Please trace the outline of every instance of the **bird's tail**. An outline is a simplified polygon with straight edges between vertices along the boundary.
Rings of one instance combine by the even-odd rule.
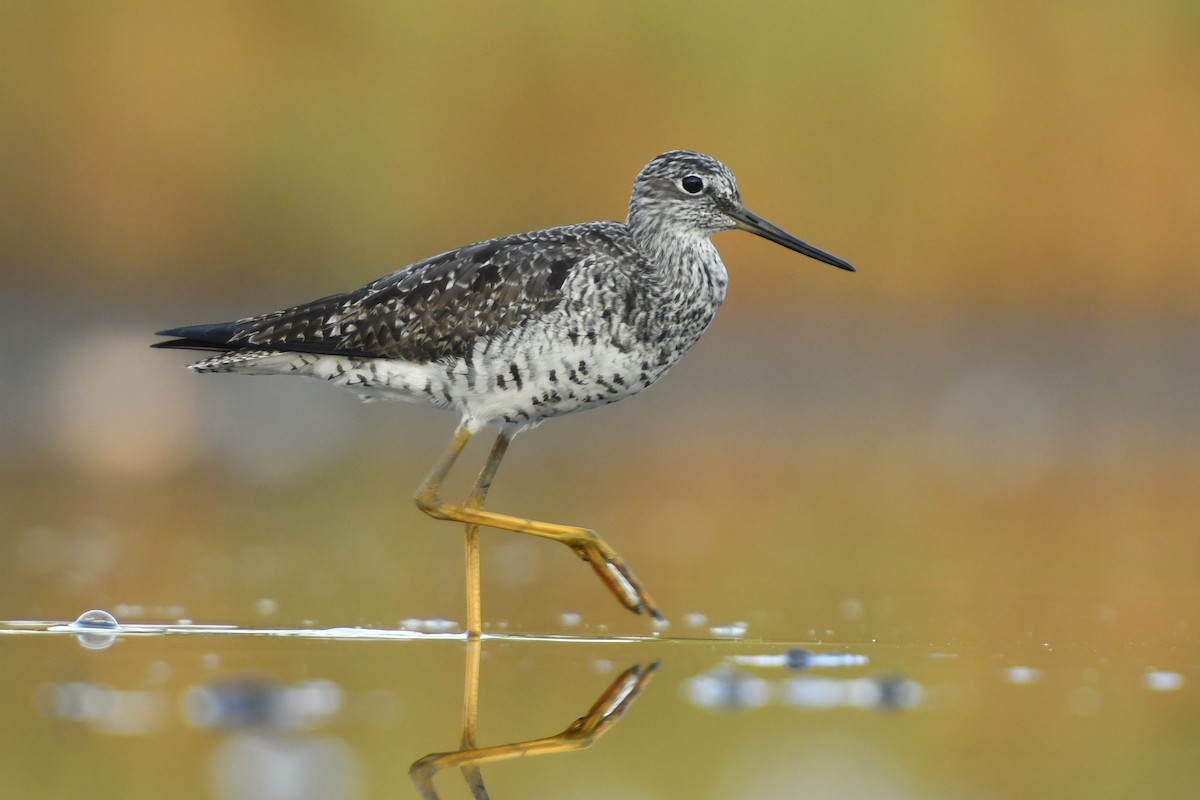
[[[177,337],[169,340],[157,342],[150,346],[157,348],[174,349],[229,351],[239,347],[230,343],[238,327],[237,322],[223,322],[225,323],[205,324],[180,327],[158,331],[155,335]]]

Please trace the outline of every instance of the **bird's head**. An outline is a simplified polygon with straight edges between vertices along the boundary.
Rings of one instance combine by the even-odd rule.
[[[706,237],[725,230],[741,229],[755,234],[787,248],[848,271],[855,271],[849,263],[805,243],[749,211],[742,202],[735,178],[724,164],[706,155],[690,151],[676,150],[657,155],[641,171],[635,181],[629,208],[629,223],[632,229],[651,228],[670,235]]]

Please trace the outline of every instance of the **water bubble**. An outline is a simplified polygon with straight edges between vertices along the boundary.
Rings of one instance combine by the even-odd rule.
[[[560,615],[559,620],[560,625],[566,628],[573,628],[578,626],[582,619],[580,614],[572,612],[567,612]]]
[[[278,611],[279,605],[277,600],[270,598],[261,598],[255,602],[255,612],[260,617],[269,617],[275,615]]]
[[[687,626],[694,628],[702,628],[707,622],[707,617],[702,613],[697,612],[687,613],[684,619]]]
[[[78,617],[72,624],[75,628],[80,628],[115,631],[119,629],[119,625],[115,617],[108,612],[100,609],[94,609],[86,612]]]
[[[100,650],[110,647],[116,641],[119,625],[115,617],[107,611],[94,609],[84,613],[66,628],[77,632],[76,638],[80,645],[87,649]]]

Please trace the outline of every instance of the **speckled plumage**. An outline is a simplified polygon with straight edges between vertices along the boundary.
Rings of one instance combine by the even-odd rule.
[[[721,163],[700,154],[677,151],[654,158],[637,176],[627,222],[592,222],[497,238],[443,253],[389,274],[357,290],[236,322],[176,328],[161,333],[181,338],[159,345],[222,350],[220,354],[191,365],[196,371],[307,375],[344,385],[368,399],[397,399],[459,410],[472,427],[498,421],[525,428],[551,417],[623,399],[653,384],[700,338],[725,296],[727,273],[708,235],[735,225],[723,212],[741,205],[734,177]],[[685,176],[701,176],[706,188],[698,199],[678,186]]]
[[[659,617],[658,609],[623,559],[593,531],[484,511],[482,503],[512,436],[548,418],[610,403],[640,392],[660,378],[698,341],[725,297],[728,274],[709,236],[733,228],[746,230],[818,260],[852,271],[851,265],[800,241],[746,210],[730,170],[710,156],[674,150],[652,159],[635,179],[626,222],[591,222],[493,239],[450,251],[411,265],[353,291],[236,322],[174,328],[159,333],[176,338],[155,346],[219,351],[190,367],[196,371],[304,375],[343,385],[367,399],[394,399],[457,410],[462,418],[451,445],[417,494],[418,506],[433,517],[466,523],[469,633],[480,632],[477,527],[483,525],[531,534],[563,543],[587,561],[625,607]],[[465,505],[446,504],[438,496],[441,483],[474,433],[489,422],[502,425],[490,458]]]

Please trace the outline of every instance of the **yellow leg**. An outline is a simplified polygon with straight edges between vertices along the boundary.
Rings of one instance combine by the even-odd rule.
[[[460,424],[450,445],[417,492],[416,501],[419,508],[434,518],[461,522],[471,526],[484,526],[529,534],[557,541],[569,547],[590,564],[603,582],[622,604],[636,613],[648,612],[655,619],[662,618],[654,602],[621,556],[594,531],[589,529],[539,521],[491,512],[474,506],[470,500],[462,506],[447,504],[439,498],[441,484],[471,437],[472,432]],[[507,446],[507,436],[502,433],[480,478],[481,483],[486,475],[489,486]]]
[[[479,771],[479,765],[520,757],[566,752],[589,747],[616,722],[634,701],[651,678],[658,667],[658,661],[645,666],[634,665],[617,677],[601,695],[585,715],[556,735],[538,739],[486,747],[466,749],[445,753],[431,753],[414,762],[408,771],[422,798],[436,800],[437,796],[432,781],[437,772],[448,767],[459,767],[471,786],[472,796],[480,800],[487,797]],[[478,782],[472,782],[472,775]]]
[[[477,747],[476,740],[480,670],[481,647],[482,643],[478,637],[471,637],[466,643],[466,665],[465,669],[462,722],[462,733],[460,741],[460,751],[474,751]],[[488,800],[488,795],[478,763],[462,763],[459,768],[475,800]]]
[[[476,639],[481,635],[481,610],[480,565],[478,530],[478,525],[467,522],[465,530],[465,549],[467,604],[467,630],[469,638]],[[499,465],[511,440],[503,431],[498,436],[488,460],[480,474],[474,487],[465,504],[467,509],[482,509]]]
[[[467,631],[465,679],[460,750],[475,750],[476,739],[481,648],[481,595],[478,526],[469,522],[465,527],[465,548],[467,604]],[[497,438],[490,455],[465,504],[467,508],[477,509],[482,507],[511,438],[502,432]],[[478,764],[462,764],[461,772],[475,800],[488,800],[488,796]]]

